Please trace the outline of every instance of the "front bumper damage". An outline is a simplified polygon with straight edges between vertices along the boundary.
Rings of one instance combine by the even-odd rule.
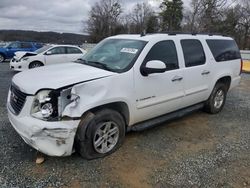
[[[30,111],[28,110],[32,103],[33,97],[29,96],[26,100],[25,104],[21,113],[17,116],[12,113],[10,109],[12,107],[8,107],[8,113],[9,119],[11,123],[14,128],[27,144],[39,151],[47,155],[52,156],[67,156],[71,155],[73,151],[73,147],[74,139],[76,133],[77,127],[80,121],[81,120],[57,121],[53,122],[49,122],[37,119],[30,116]]]

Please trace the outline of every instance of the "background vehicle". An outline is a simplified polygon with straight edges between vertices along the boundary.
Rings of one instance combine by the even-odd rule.
[[[241,53],[242,58],[243,62],[243,68],[242,68],[244,72],[250,72],[250,50],[242,50]]]
[[[10,122],[17,131],[28,144],[45,154],[55,156],[63,156],[72,154],[74,144],[77,151],[84,157],[88,159],[103,157],[113,152],[121,146],[125,136],[126,131],[135,130],[142,130],[183,115],[192,111],[202,108],[207,112],[213,114],[218,113],[223,109],[228,91],[239,84],[241,69],[241,57],[237,45],[233,39],[229,37],[204,35],[166,34],[154,34],[145,36],[135,35],[118,35],[104,40],[83,57],[82,63],[67,63],[54,66],[43,67],[14,75],[8,99],[8,111]]]
[[[78,47],[70,45],[48,45],[41,48],[39,49],[33,53],[27,52],[17,52],[14,57],[11,61],[10,63],[10,67],[12,70],[21,71],[42,66],[56,64],[69,62],[74,61],[83,56],[86,52],[86,51]]]
[[[13,57],[15,52],[22,51],[28,51],[32,52],[42,47],[42,44],[37,43],[33,42],[22,42],[16,41],[18,42],[12,42],[8,44],[3,47],[0,47],[0,62],[2,62],[6,59],[9,59]]]

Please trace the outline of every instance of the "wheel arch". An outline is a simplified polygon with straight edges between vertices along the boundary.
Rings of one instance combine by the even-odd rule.
[[[42,64],[43,67],[45,65],[42,61],[36,60],[33,61],[31,61],[28,66],[30,69],[30,65],[33,63],[38,62]]]
[[[120,113],[124,119],[126,126],[128,126],[130,119],[129,107],[128,106],[125,102],[119,101],[118,102],[114,102],[106,104],[101,105],[88,110],[88,111],[83,114],[82,117],[89,112],[95,113],[95,112],[100,110],[101,109],[107,108],[110,109],[114,110]]]
[[[229,87],[230,89],[232,79],[231,76],[227,75],[228,76],[223,76],[219,78],[216,82],[214,86],[218,83],[222,83],[226,85],[227,90],[229,90]]]

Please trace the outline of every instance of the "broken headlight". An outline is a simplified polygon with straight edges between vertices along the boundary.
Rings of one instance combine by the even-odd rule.
[[[58,115],[58,94],[56,91],[52,90],[42,90],[38,92],[33,102],[31,110],[31,115],[36,118],[44,120],[56,120],[59,118]]]

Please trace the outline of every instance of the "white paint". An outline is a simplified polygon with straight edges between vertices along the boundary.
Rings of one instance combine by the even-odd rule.
[[[216,63],[205,41],[207,39],[216,39],[233,40],[228,37],[199,35],[195,36],[187,35],[182,35],[170,36],[166,34],[156,34],[143,37],[136,35],[120,35],[109,38],[143,40],[148,42],[142,51],[131,69],[123,73],[115,73],[85,65],[70,63],[39,68],[23,72],[14,76],[13,81],[22,91],[34,95],[38,90],[45,89],[56,89],[70,85],[75,84],[72,88],[71,93],[76,96],[80,96],[79,100],[68,104],[62,112],[62,116],[77,117],[81,117],[82,114],[93,108],[114,102],[124,102],[128,107],[130,116],[128,125],[132,126],[136,123],[143,121],[207,100],[218,79],[225,76],[230,76],[232,80],[230,88],[237,86],[240,80],[240,60],[236,60]],[[17,132],[23,137],[25,141],[33,147],[49,155],[69,155],[72,150],[72,144],[79,121],[68,121],[48,122],[32,118],[30,112],[34,96],[29,96],[20,115],[16,116],[9,111],[9,118]],[[151,48],[158,42],[163,40],[171,40],[175,43],[179,64],[179,69],[171,70],[161,73],[150,74],[146,77],[141,74],[140,69],[143,61]],[[206,55],[206,64],[195,67],[185,67],[184,58],[180,41],[183,39],[196,39],[201,41]],[[67,143],[60,147],[55,145],[55,141],[49,137],[49,133],[41,130],[48,129],[52,131],[52,127],[58,128],[58,132],[53,132],[53,136],[57,135],[65,137]],[[176,77],[182,77],[182,80],[174,82],[171,80]],[[201,74],[205,70],[210,71],[210,74],[205,76]],[[43,141],[39,139],[42,135]]]
[[[38,61],[42,63],[43,63],[44,66],[56,64],[66,63],[74,61],[82,57],[86,52],[86,51],[76,46],[70,45],[52,45],[50,48],[43,52],[38,54],[34,52],[33,53],[27,52],[16,52],[14,57],[11,59],[10,63],[10,67],[12,70],[19,71],[23,71],[29,69],[29,65],[33,62]],[[46,53],[58,47],[70,47],[75,48],[81,51],[81,53],[75,54],[56,54],[46,55]],[[38,55],[24,57],[27,53],[30,54],[36,54]],[[27,58],[29,59],[24,59]]]

